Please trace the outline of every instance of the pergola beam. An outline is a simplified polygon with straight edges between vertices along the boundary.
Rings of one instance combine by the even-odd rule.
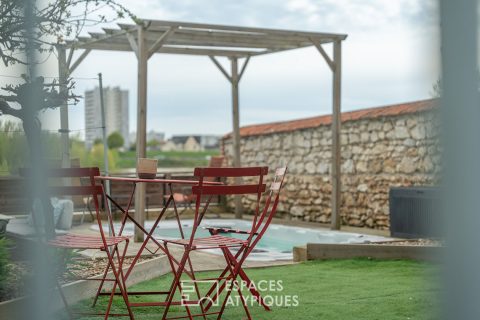
[[[296,46],[304,44],[310,44],[310,40],[307,38],[302,39],[285,37],[270,37],[267,35],[253,35],[247,36],[235,34],[226,34],[222,32],[211,32],[191,30],[178,29],[174,38],[169,41],[174,41],[186,44],[198,45],[242,47],[246,47],[250,48],[254,47],[263,48],[270,46]],[[157,33],[161,34],[165,31],[156,31],[149,29],[149,31],[155,38]]]
[[[71,47],[69,51],[68,57],[66,63],[66,65],[70,71],[70,69],[71,64],[73,57],[73,56],[75,49],[74,47]]]
[[[164,53],[221,56],[242,58],[243,57],[260,55],[310,46],[314,44],[318,47],[323,44],[345,39],[346,35],[341,34],[295,31],[272,29],[225,26],[209,24],[188,23],[152,20],[145,20],[146,38],[148,42],[152,41],[149,53],[150,57],[155,52]],[[134,46],[129,45],[134,37],[131,33],[137,31],[137,25],[125,24],[119,24],[120,29],[113,29],[105,28],[103,33],[90,33],[91,38],[79,37],[80,42],[74,44],[78,48],[86,48],[102,50],[131,50],[135,51]]]
[[[240,58],[259,54],[261,52],[253,51],[248,51],[244,50],[240,51],[233,50],[213,49],[200,49],[191,47],[167,46],[165,45],[158,49],[156,53],[177,54],[191,55],[208,56],[221,56],[230,57],[232,56]],[[115,43],[98,43],[92,46],[87,43],[74,43],[75,47],[87,48],[92,50],[123,51],[133,51],[131,43],[127,42],[119,42]]]
[[[243,75],[250,60],[250,56],[248,56],[244,62],[242,66],[241,70],[239,74],[239,81],[240,81]]]
[[[335,64],[327,54],[322,46],[322,44],[315,39],[311,39],[312,42],[316,48],[322,56],[330,68],[333,73],[335,70]]]
[[[135,54],[138,60],[139,58],[138,45],[136,40],[132,34],[128,32],[128,33],[125,34],[128,41],[131,49]]]
[[[150,57],[161,48],[163,44],[167,41],[169,36],[175,32],[177,28],[175,27],[171,27],[164,33],[160,36],[150,48],[148,51],[148,57]]]
[[[82,53],[71,66],[69,64],[69,73],[72,73],[80,64],[87,56],[91,51],[93,49],[85,49]],[[69,49],[72,50],[73,50],[73,48]]]
[[[209,56],[209,57],[212,61],[217,67],[221,72],[227,79],[231,84],[233,82],[232,78],[223,67],[219,62],[214,56]]]
[[[320,36],[333,39],[344,40],[347,36],[343,34],[310,32],[264,28],[243,27],[222,25],[210,24],[190,23],[170,21],[156,20],[149,20],[149,27],[170,27],[174,26],[183,28],[187,28],[209,30],[230,31],[234,31],[235,33],[256,34],[286,35],[295,36],[303,36],[308,37],[313,36],[315,37]]]

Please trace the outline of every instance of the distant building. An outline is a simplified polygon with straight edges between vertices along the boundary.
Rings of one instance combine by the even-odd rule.
[[[159,142],[163,142],[165,139],[165,133],[161,132],[153,131],[155,130],[149,130],[151,131],[147,132],[147,142],[154,140]]]
[[[220,136],[214,135],[204,135],[200,136],[200,146],[201,144],[203,150],[206,150],[219,149],[219,146]]]
[[[170,151],[174,150],[181,151],[199,151],[217,149],[219,148],[219,141],[220,137],[212,135],[180,135],[178,136],[172,136],[166,143],[162,145],[161,149],[164,151]]]
[[[124,147],[128,148],[130,139],[129,138],[129,125],[128,102],[128,90],[123,90],[118,87],[108,87],[103,89],[104,104],[105,110],[105,119],[107,136],[114,132],[119,132],[124,139]],[[87,128],[85,135],[85,145],[87,149],[90,149],[96,139],[102,139],[102,131],[100,96],[100,91],[98,87],[94,88],[96,89],[85,91],[85,128]],[[89,128],[96,128],[94,129],[87,129]]]
[[[177,145],[171,140],[167,140],[169,141],[165,141],[160,147],[161,151],[177,151],[179,150]]]

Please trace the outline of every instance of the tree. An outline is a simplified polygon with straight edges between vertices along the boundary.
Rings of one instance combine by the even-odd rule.
[[[114,132],[108,136],[107,140],[107,144],[110,149],[117,149],[123,146],[124,144],[124,139],[120,133],[118,132]]]
[[[147,142],[147,147],[148,147],[153,150],[155,150],[159,149],[160,143],[161,142],[155,139],[153,139]]]
[[[128,16],[137,21],[136,17],[124,7],[113,0],[54,0],[49,1],[23,0],[0,0],[0,56],[5,66],[17,63],[24,64],[31,64],[35,61],[28,61],[27,56],[18,53],[26,53],[30,47],[39,52],[52,52],[56,43],[60,43],[67,37],[77,37],[85,26],[97,24]],[[99,10],[108,7],[114,16],[109,18]],[[31,35],[27,34],[28,29],[35,32]]]
[[[86,24],[97,24],[108,20],[106,16],[95,12],[104,7],[110,7],[115,13],[115,18],[122,17],[127,14],[134,18],[130,12],[113,0],[55,0],[47,1],[25,0],[0,0],[0,59],[6,67],[19,63],[22,67],[21,83],[4,87],[5,95],[0,95],[0,115],[10,115],[21,120],[29,148],[32,169],[31,198],[35,197],[42,200],[46,235],[53,238],[55,234],[53,219],[53,210],[44,187],[45,179],[45,157],[41,134],[42,128],[38,117],[39,113],[48,109],[60,107],[69,101],[75,103],[79,100],[71,91],[75,84],[68,78],[65,84],[55,80],[48,82],[40,75],[38,66],[45,57],[45,53],[52,53],[56,45],[63,43],[65,38],[78,35]]]

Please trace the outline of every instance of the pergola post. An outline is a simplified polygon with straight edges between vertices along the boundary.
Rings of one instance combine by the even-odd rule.
[[[341,198],[341,141],[340,137],[341,129],[341,40],[336,40],[333,44],[333,81],[332,114],[332,168],[331,172],[332,188],[332,202],[331,229],[336,230],[340,230],[341,220],[340,212]]]
[[[234,154],[233,163],[235,167],[241,167],[240,142],[240,131],[239,108],[239,90],[238,85],[240,80],[238,70],[238,59],[235,57],[230,58],[231,64],[231,76],[232,98],[232,110],[233,132],[233,144]],[[234,200],[235,204],[235,218],[241,219],[243,215],[243,207],[240,196],[236,195]],[[236,183],[238,184],[242,183],[238,180],[241,178],[236,178]]]
[[[58,44],[56,47],[58,55],[59,88],[60,95],[65,96],[65,98],[60,108],[60,127],[62,151],[61,161],[62,167],[69,168],[71,164],[70,162],[69,139],[69,132],[68,109],[67,99],[66,97],[68,93],[67,84],[69,69],[67,64],[66,49],[63,44]]]
[[[136,148],[137,158],[146,158],[146,143],[147,99],[147,81],[148,59],[148,50],[146,40],[146,28],[143,26],[138,26],[137,55],[138,64],[137,95],[137,121]],[[137,222],[143,226],[145,219],[145,207],[146,187],[146,183],[138,183],[135,195],[135,211],[134,215]],[[144,238],[143,232],[137,227],[135,227],[134,236],[134,240],[137,242],[143,242]]]

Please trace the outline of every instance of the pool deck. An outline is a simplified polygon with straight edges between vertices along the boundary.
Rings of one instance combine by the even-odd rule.
[[[192,262],[196,270],[216,270],[225,268],[225,262],[223,256],[201,251],[194,251],[192,257]],[[271,223],[292,226],[303,227],[321,230],[330,230],[328,225],[313,222],[295,221],[276,218]],[[279,260],[275,261],[245,261],[245,268],[275,266],[293,264],[293,260]],[[380,236],[389,237],[389,231],[342,226],[341,231]],[[86,224],[74,227],[71,231],[72,233],[87,234],[97,234],[96,231],[91,230],[89,224]],[[134,256],[137,252],[142,243],[137,243],[132,241],[129,246],[127,256]],[[221,214],[206,215],[205,219],[213,218],[230,219],[234,219],[234,215],[227,213],[219,213]],[[87,250],[82,253],[89,257],[101,257],[99,251]],[[175,256],[179,258],[183,250],[171,246]],[[158,247],[151,241],[146,247],[154,252]],[[192,214],[188,212],[184,212],[181,219],[186,219],[193,218]],[[152,254],[145,249],[141,256],[152,256]],[[164,254],[160,252],[155,253],[155,256],[160,256]],[[148,219],[153,219],[154,217],[151,212]],[[248,217],[243,220],[249,220]]]
[[[225,268],[226,264],[222,255],[219,255],[201,251],[194,251],[192,254],[192,263],[196,271],[220,270]],[[265,267],[294,264],[293,260],[278,260],[276,261],[247,261],[243,264],[246,268]],[[89,235],[98,235],[98,232],[90,229],[91,224],[84,224],[82,225],[73,227],[70,231],[70,233]],[[136,255],[142,243],[135,242],[131,241],[127,252],[127,256],[132,257]],[[85,250],[80,253],[86,257],[97,258],[105,256],[105,253],[94,250]],[[178,260],[181,256],[183,250],[174,246],[169,246],[169,248]],[[159,257],[164,255],[160,250],[154,254],[150,253],[148,250],[144,250],[141,256],[146,257],[157,256]],[[146,247],[154,253],[158,246],[153,242],[149,242]]]
[[[194,251],[192,257],[192,262],[196,270],[202,271],[207,270],[215,270],[222,269],[226,266],[223,256],[201,251]],[[292,226],[303,227],[321,230],[329,230],[329,226],[313,222],[295,221],[276,218],[271,223]],[[245,261],[245,268],[264,267],[293,264],[293,260],[279,260],[275,261]],[[389,237],[389,231],[343,226],[341,231],[380,236]],[[74,226],[68,233],[98,235],[98,232],[90,229],[91,223],[83,223],[85,224]],[[152,241],[146,246],[151,252],[145,249],[141,256],[147,257],[152,256],[160,256],[165,255],[160,251],[154,252],[158,248]],[[88,258],[101,258],[105,253],[96,250],[85,250],[80,253]],[[225,213],[206,214],[206,219],[212,218],[231,219],[235,218],[233,214]],[[127,252],[127,256],[134,256],[142,244],[131,241]],[[9,229],[17,229],[18,233],[27,236],[28,231],[25,226],[18,225],[14,227],[16,221],[12,220]],[[184,250],[171,246],[172,250],[175,256],[179,257]],[[192,213],[187,211],[182,214],[182,219],[186,219],[193,218]],[[155,212],[148,212],[148,219],[155,219]],[[243,220],[250,220],[251,218],[247,217]]]

